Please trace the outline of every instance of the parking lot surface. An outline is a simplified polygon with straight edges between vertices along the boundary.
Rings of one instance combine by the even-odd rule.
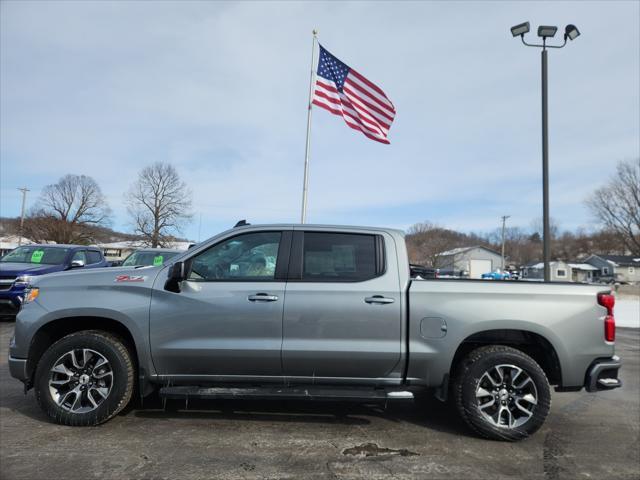
[[[554,394],[551,412],[546,423],[538,433],[526,441],[511,444],[484,440],[473,435],[448,407],[436,401],[380,406],[304,402],[250,401],[168,402],[166,407],[155,397],[134,406],[104,425],[91,428],[64,427],[50,423],[36,404],[32,390],[25,396],[20,382],[10,378],[7,365],[8,346],[14,323],[4,322],[0,324],[0,479],[127,479],[225,478],[260,479],[407,479],[411,478],[492,479],[520,478],[543,479],[587,478],[598,479],[640,479],[640,332],[636,329],[618,329],[617,352],[623,359],[623,389],[598,394],[576,393]]]

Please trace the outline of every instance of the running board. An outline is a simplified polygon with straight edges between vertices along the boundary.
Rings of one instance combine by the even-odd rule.
[[[342,401],[365,401],[382,402],[390,400],[413,400],[413,393],[409,391],[391,390],[355,387],[350,388],[344,387],[322,387],[318,386],[302,387],[221,387],[169,386],[160,388],[159,394],[162,398],[169,399],[260,399],[295,400]]]

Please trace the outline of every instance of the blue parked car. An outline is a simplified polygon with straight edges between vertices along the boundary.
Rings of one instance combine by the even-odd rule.
[[[109,266],[102,253],[98,248],[92,247],[72,245],[50,245],[30,245],[18,247],[5,255],[0,260],[0,317],[14,317],[20,308],[25,289],[29,282],[30,277],[73,269],[105,267]]]
[[[481,277],[482,279],[501,280],[507,280],[511,279],[511,274],[507,271],[503,271],[495,270],[497,271],[482,274]]]

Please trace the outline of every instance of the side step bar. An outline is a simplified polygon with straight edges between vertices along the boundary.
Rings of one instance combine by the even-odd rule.
[[[159,395],[164,399],[267,399],[290,400],[348,401],[377,401],[382,402],[390,400],[413,400],[413,393],[409,391],[351,387],[330,387],[314,386],[304,387],[300,386],[294,387],[210,387],[184,386],[168,386],[160,388]]]

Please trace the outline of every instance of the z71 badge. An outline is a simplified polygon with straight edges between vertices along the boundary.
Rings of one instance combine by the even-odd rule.
[[[114,281],[117,282],[144,282],[147,278],[147,276],[137,276],[123,275],[119,275],[117,276],[116,276]]]

